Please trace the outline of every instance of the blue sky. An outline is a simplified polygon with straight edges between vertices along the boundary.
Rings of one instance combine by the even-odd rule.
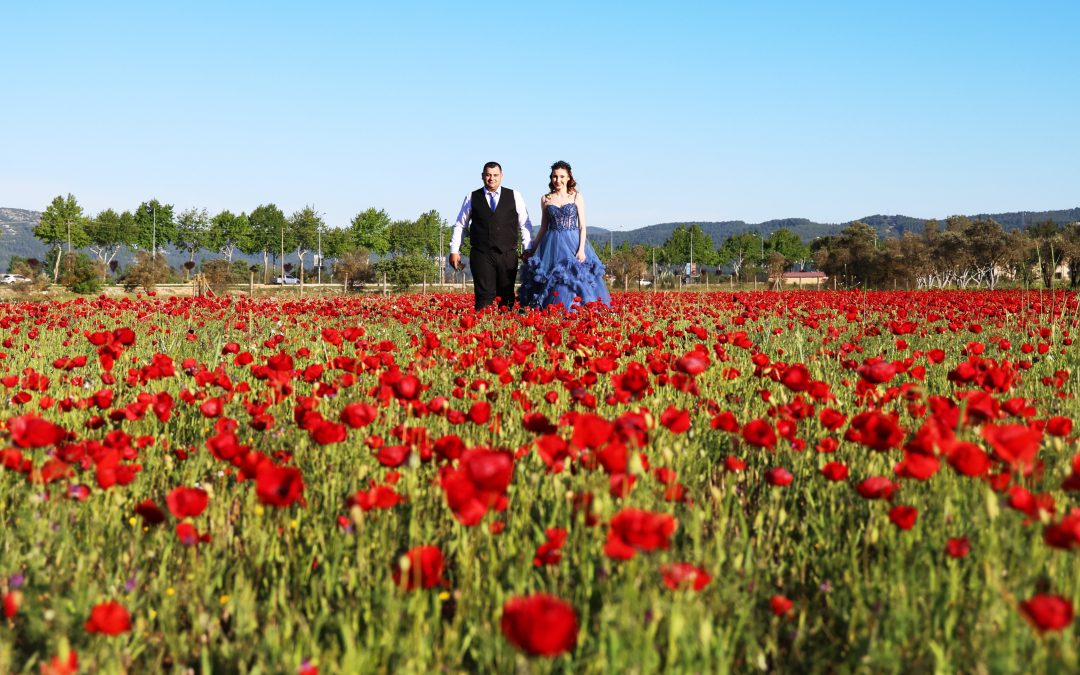
[[[537,204],[553,161],[568,160],[590,205],[590,224],[621,229],[672,221],[762,220],[795,216],[836,223],[878,213],[940,218],[952,214],[1080,207],[1080,2],[609,2],[494,4],[400,1],[392,3],[60,3],[8,3],[0,11],[0,76],[6,100],[0,109],[0,206],[42,210],[55,195],[72,192],[88,211],[131,209],[152,196],[181,208],[244,211],[273,201],[288,214],[311,203],[335,227],[371,205],[404,219],[434,208],[450,221],[489,158],[503,163],[506,183]]]

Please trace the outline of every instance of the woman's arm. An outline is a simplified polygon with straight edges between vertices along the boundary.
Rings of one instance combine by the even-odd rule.
[[[546,208],[548,196],[546,195],[541,198],[541,211],[542,215],[540,228],[537,234],[533,239],[530,249],[526,252],[530,255],[536,251],[547,229],[549,217]]]
[[[576,257],[579,262],[584,262],[586,259],[586,244],[587,240],[586,233],[586,223],[584,198],[579,192],[575,192],[575,201],[579,226],[579,242]]]

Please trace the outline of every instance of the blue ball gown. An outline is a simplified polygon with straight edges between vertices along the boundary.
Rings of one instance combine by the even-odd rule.
[[[522,269],[522,278],[518,293],[518,300],[521,305],[542,308],[560,302],[567,311],[588,303],[597,302],[610,306],[611,300],[603,278],[606,270],[589,242],[585,243],[585,262],[579,262],[576,257],[580,237],[577,206],[572,202],[561,206],[548,205],[546,209],[548,217],[548,227],[543,237]]]

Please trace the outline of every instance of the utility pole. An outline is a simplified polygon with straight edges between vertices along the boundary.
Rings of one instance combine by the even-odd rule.
[[[693,229],[690,229],[690,268],[688,277],[688,281],[691,282],[693,281],[694,272],[693,245]]]
[[[320,224],[317,231],[318,233],[318,262],[317,283],[321,285],[321,280],[322,262],[321,235],[322,225]]]
[[[155,199],[146,204],[146,208],[152,212],[152,240],[151,253],[152,261],[156,261],[156,212],[157,200]]]

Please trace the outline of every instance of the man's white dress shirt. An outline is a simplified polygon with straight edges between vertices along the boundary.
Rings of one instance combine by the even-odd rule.
[[[460,254],[460,247],[463,234],[471,222],[472,198],[471,191],[466,197],[453,227],[450,243],[450,254]],[[519,222],[523,248],[527,250],[531,242],[532,235],[531,231],[532,227],[521,191],[512,190]],[[485,203],[490,204],[493,195],[496,207],[497,207],[502,191],[501,185],[498,191],[492,192],[483,188],[483,198]]]

